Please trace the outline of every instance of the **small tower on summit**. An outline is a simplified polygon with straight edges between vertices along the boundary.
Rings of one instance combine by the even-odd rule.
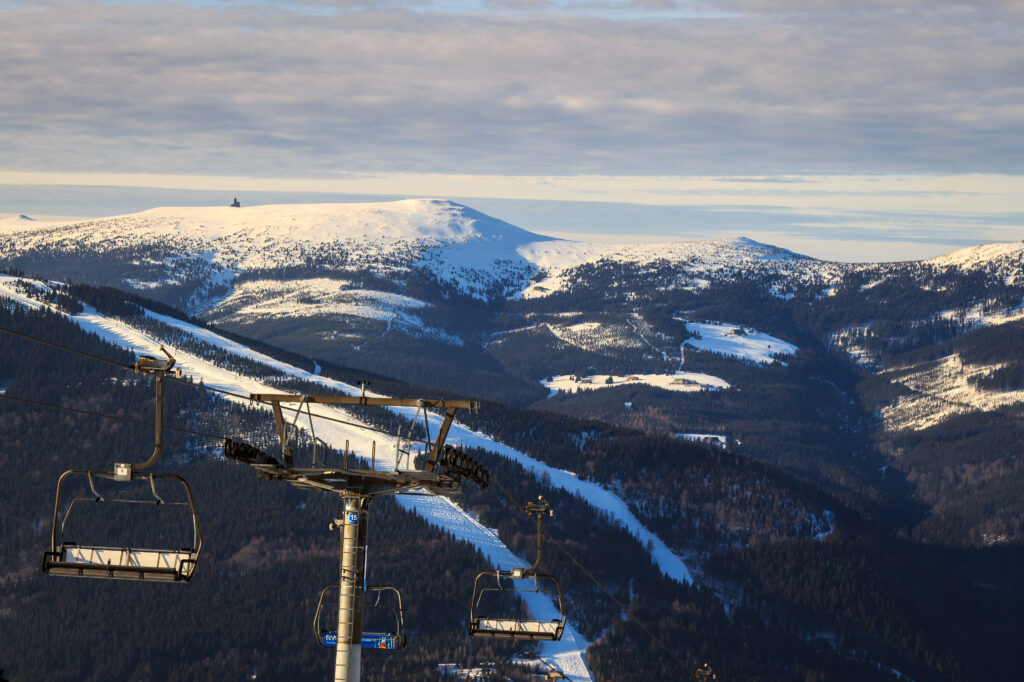
[[[233,203],[229,205],[232,207],[241,207],[239,200],[235,197]]]

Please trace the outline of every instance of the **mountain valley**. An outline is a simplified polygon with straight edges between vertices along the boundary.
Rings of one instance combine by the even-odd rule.
[[[133,336],[176,349],[204,381],[252,382],[290,391],[351,390],[363,379],[380,394],[460,396],[481,400],[480,413],[463,418],[461,441],[522,500],[541,492],[560,509],[551,531],[623,602],[629,617],[577,573],[569,555],[545,554],[563,576],[591,678],[597,680],[683,679],[665,671],[712,661],[721,679],[1011,679],[1020,657],[1011,646],[995,656],[985,648],[1024,624],[1024,595],[1011,577],[1024,539],[1024,454],[1024,242],[981,245],[927,261],[861,264],[824,262],[743,238],[647,245],[570,242],[537,235],[448,200],[408,200],[394,203],[155,209],[138,214],[70,223],[0,220],[0,326],[113,354],[90,331],[123,347]],[[16,339],[0,338],[0,388],[5,396],[45,396],[52,402],[118,409],[100,373],[61,363],[64,379]],[[49,599],[37,576],[28,577],[45,513],[22,486],[8,485],[0,582],[12,588],[0,611],[14,618],[26,602]],[[63,444],[43,464],[33,464],[26,432],[50,444],[39,407],[27,421],[5,400],[6,457],[44,494],[70,456]],[[222,575],[251,571],[268,579],[282,571],[282,561],[248,564],[232,558],[248,543],[328,546],[305,531],[271,523],[239,531],[211,560]],[[216,433],[231,422],[269,448],[270,428],[237,404],[180,396],[174,409],[193,430]],[[467,489],[461,506],[518,556],[529,556],[530,528],[489,493]],[[466,655],[464,639],[437,640],[458,626],[446,620],[439,631],[424,630],[414,658],[428,666]],[[389,503],[387,514],[408,544],[435,520]],[[184,438],[176,446],[190,469],[223,466],[207,446]],[[268,503],[278,511],[302,505],[303,520],[319,505],[291,491]],[[468,575],[472,551],[440,533],[432,553],[454,544],[463,547],[457,571]],[[198,674],[177,666],[177,677],[128,670],[121,679],[191,679]],[[249,484],[236,477],[223,493],[242,505]],[[426,592],[438,591],[387,558],[383,562]],[[228,648],[251,666],[249,650],[271,646],[252,642]],[[185,656],[234,670],[211,650]],[[387,664],[368,673],[368,679],[396,679]],[[670,655],[644,632],[653,627],[669,645]],[[126,444],[146,441],[121,429],[112,432]],[[312,672],[321,664],[303,653],[297,665]],[[360,417],[385,427],[393,417],[369,414]],[[42,622],[29,628],[34,639],[49,636]],[[499,647],[488,653],[507,662],[513,651]],[[261,658],[270,679],[286,674]],[[282,550],[300,564],[316,557]],[[94,460],[103,447],[85,437]],[[84,427],[66,425],[68,443]],[[616,557],[644,557],[625,567]],[[0,648],[0,663],[17,655]],[[279,628],[251,609],[254,620]]]

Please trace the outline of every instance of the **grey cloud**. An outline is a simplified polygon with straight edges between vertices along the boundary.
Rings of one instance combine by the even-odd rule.
[[[76,1],[0,11],[0,150],[0,169],[118,171],[307,176],[357,170],[534,174],[745,174],[849,171],[1024,172],[1024,51],[1015,43],[1024,22],[999,3],[966,11],[928,10],[913,0],[871,0],[862,12],[843,11],[838,0],[815,0],[815,12],[782,12],[808,3],[767,0],[707,3],[707,9],[758,12],[756,20],[741,16],[650,21],[591,16],[457,15],[389,9],[321,16],[290,12],[278,6],[108,5]]]

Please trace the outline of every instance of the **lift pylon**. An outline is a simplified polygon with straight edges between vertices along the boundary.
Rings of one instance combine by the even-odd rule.
[[[478,402],[465,400],[439,400],[328,395],[250,394],[251,400],[270,403],[282,449],[281,461],[245,443],[231,439],[225,442],[225,456],[253,467],[261,478],[286,481],[297,488],[333,493],[343,497],[345,508],[343,516],[332,524],[340,534],[338,615],[334,682],[359,682],[362,642],[365,557],[367,538],[367,522],[370,503],[377,495],[400,494],[414,491],[449,497],[458,494],[463,478],[487,486],[489,474],[471,458],[444,443],[458,409],[477,410]],[[296,403],[312,417],[310,406],[316,404],[347,406],[412,407],[423,417],[427,436],[424,446],[425,462],[422,469],[399,468],[397,459],[393,470],[355,466],[346,454],[341,466],[330,467],[315,459],[309,467],[296,466],[288,424],[285,420],[282,406]],[[442,412],[441,422],[431,440],[428,409]]]

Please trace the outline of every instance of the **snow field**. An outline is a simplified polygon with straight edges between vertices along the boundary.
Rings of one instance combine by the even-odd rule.
[[[691,433],[677,433],[676,436],[684,439],[685,440],[703,443],[716,443],[723,447],[726,447],[728,443],[728,439],[725,435],[715,434]]]
[[[439,329],[429,327],[413,312],[430,306],[424,301],[395,293],[364,289],[349,289],[346,281],[329,278],[306,278],[308,279],[247,281],[238,285],[207,312],[221,323],[251,324],[268,319],[295,318],[298,310],[302,317],[322,317],[330,319],[347,316],[385,322],[412,333],[438,339],[454,345],[462,345],[462,340]]]
[[[939,314],[940,318],[957,322],[964,325],[976,328],[986,326],[994,326],[1024,319],[1024,303],[1022,305],[1008,311],[986,311],[981,304],[967,310],[953,310],[945,311]]]
[[[597,322],[584,322],[570,325],[559,325],[545,324],[548,330],[561,341],[585,350],[600,352],[600,350],[626,348],[635,349],[644,348],[644,343],[640,338],[636,338],[636,332],[627,326],[618,324],[608,324]]]
[[[684,372],[661,374],[641,374],[621,376],[615,375],[592,375],[581,377],[573,375],[558,375],[542,382],[551,392],[551,398],[560,391],[571,392],[586,390],[596,390],[626,385],[647,385],[672,391],[683,392],[695,392],[703,390],[714,390],[730,388],[730,384],[723,379],[702,373]]]
[[[967,270],[988,266],[992,261],[1021,256],[1024,251],[1024,241],[1016,242],[999,242],[963,248],[931,259],[923,262],[932,265],[950,267],[956,267]]]
[[[701,338],[688,338],[683,345],[683,350],[687,347],[733,357],[760,364],[770,364],[779,362],[774,355],[796,355],[798,347],[767,334],[735,325],[716,323],[696,323],[679,320],[685,323],[688,331],[698,333]]]
[[[919,431],[941,423],[953,416],[980,411],[993,411],[1007,405],[1024,403],[1024,391],[996,391],[981,389],[969,382],[972,377],[984,376],[1001,367],[1001,365],[970,365],[963,363],[959,355],[955,354],[922,366],[908,369],[884,369],[881,374],[911,389],[914,393],[908,396],[901,396],[897,401],[882,408],[881,413],[886,429],[892,431],[908,429]]]

